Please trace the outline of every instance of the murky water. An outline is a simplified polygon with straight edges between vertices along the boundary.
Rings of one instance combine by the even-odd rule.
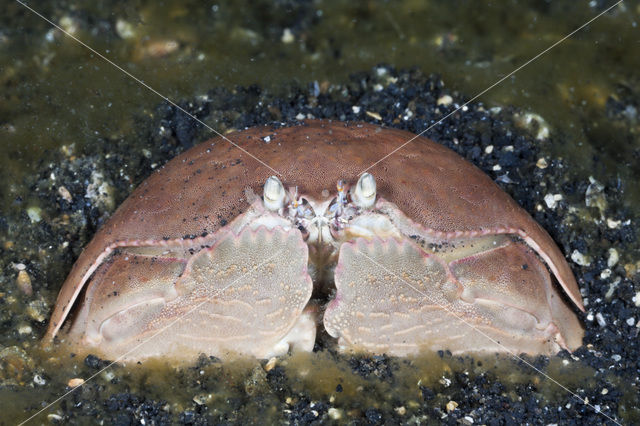
[[[128,2],[120,4],[87,1],[33,4],[38,11],[161,93],[178,102],[203,96],[211,89],[255,85],[275,95],[291,93],[292,88],[346,83],[350,74],[365,71],[382,62],[397,68],[417,67],[426,74],[438,73],[448,88],[474,96],[606,8],[611,2],[562,2],[518,1],[493,3],[457,1],[352,2],[331,0],[307,2]],[[0,20],[0,179],[0,232],[4,272],[0,282],[2,326],[1,350],[18,347],[25,352],[4,353],[0,399],[13,407],[10,418],[21,420],[62,393],[69,378],[90,376],[100,368],[39,351],[37,344],[53,301],[74,254],[50,255],[46,242],[31,251],[16,252],[12,247],[21,247],[16,217],[29,224],[29,207],[38,207],[40,195],[25,183],[29,177],[42,172],[62,146],[72,156],[105,151],[125,140],[136,152],[149,146],[138,127],[156,124],[162,99],[16,2],[7,2]],[[590,175],[620,194],[621,205],[631,218],[640,216],[640,186],[635,184],[640,170],[640,47],[639,43],[640,7],[637,2],[626,2],[478,98],[488,107],[513,105],[542,117],[553,137],[542,148],[550,158],[563,158],[572,181],[585,183]],[[445,410],[448,381],[461,382],[460,375],[499,377],[506,385],[505,394],[517,394],[518,387],[537,379],[530,372],[517,370],[509,361],[493,368],[435,356],[406,363],[394,359],[393,380],[385,376],[386,360],[363,376],[353,372],[354,366],[323,353],[286,359],[269,377],[282,373],[282,395],[268,387],[263,365],[247,361],[231,366],[212,363],[176,370],[165,366],[119,367],[100,375],[94,383],[36,420],[45,423],[48,413],[66,413],[76,400],[86,405],[76,410],[76,415],[92,416],[85,401],[119,392],[142,394],[150,401],[165,401],[152,409],[174,413],[207,408],[232,420],[234,409],[242,415],[278,417],[283,399],[294,410],[314,412],[308,405],[300,408],[301,395],[339,407],[343,419],[365,415],[370,406],[382,412],[413,411],[426,402],[421,386],[434,390],[432,404]],[[552,360],[547,369],[575,389],[593,370],[581,364],[569,373],[563,372],[561,359]],[[18,263],[26,263],[32,278],[33,296],[22,295],[15,287]],[[635,264],[639,255],[637,245],[620,255],[625,264]],[[540,394],[557,399],[558,388],[538,383]],[[640,321],[637,308],[628,308],[620,324],[632,317]],[[207,123],[224,132],[224,120],[208,117]],[[30,307],[38,312],[26,324],[21,316]],[[42,224],[31,217],[34,235]],[[29,326],[32,332],[16,333],[19,326]],[[41,386],[33,374],[46,378]],[[640,291],[636,280],[629,287]]]
[[[347,75],[384,62],[399,67],[418,66],[422,71],[440,73],[449,85],[472,97],[602,11],[606,2],[593,2],[595,6],[572,2],[562,4],[528,1],[484,5],[479,2],[369,2],[357,6],[349,2],[323,1],[290,6],[288,2],[263,3],[245,2],[194,3],[170,2],[128,2],[127,6],[78,1],[64,7],[48,4],[41,12],[171,99],[178,100],[196,96],[213,87],[256,84],[273,92],[283,91],[291,82],[342,81]],[[160,99],[17,3],[9,3],[0,41],[4,57],[1,78],[5,95],[0,106],[3,119],[2,169],[16,176],[33,169],[44,150],[69,143],[88,144],[125,134],[136,124],[131,117],[152,108]],[[633,105],[628,93],[637,94],[639,57],[631,52],[637,44],[637,2],[628,2],[570,38],[479,98],[488,105],[516,105],[541,115],[558,132],[566,133],[568,142],[555,148],[557,155],[573,159],[577,168],[593,155],[599,156],[604,174],[640,172],[634,153],[638,148],[637,135],[619,135],[606,107],[609,97]],[[625,116],[637,125],[637,115],[630,109]],[[627,189],[637,201],[637,188]]]

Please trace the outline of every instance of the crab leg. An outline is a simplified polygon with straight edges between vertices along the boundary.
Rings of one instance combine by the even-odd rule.
[[[311,296],[312,283],[307,271],[307,247],[298,231],[278,227],[271,229],[262,226],[256,229],[246,228],[238,234],[228,233],[210,247],[205,248],[184,261],[157,262],[152,258],[141,256],[133,260],[140,263],[136,273],[121,268],[109,268],[98,284],[89,289],[82,309],[75,321],[78,332],[72,327],[70,338],[82,338],[81,343],[95,346],[101,355],[111,358],[138,359],[162,355],[168,346],[188,358],[195,350],[223,358],[230,353],[241,353],[263,358],[285,354],[293,346],[308,351],[313,347],[316,327],[313,312],[303,312]],[[127,297],[112,296],[113,282]],[[154,338],[162,332],[162,338]]]
[[[155,247],[183,250],[204,245],[208,245],[220,238],[220,234],[214,237],[209,236],[192,239],[147,240],[129,240],[117,241],[102,249],[93,242],[86,248],[75,263],[58,296],[55,309],[52,315],[45,338],[47,340],[53,340],[69,313],[85,284],[94,273],[112,254],[116,249]],[[217,232],[216,234],[226,233],[226,230]],[[96,259],[91,263],[87,262],[91,258]],[[72,286],[67,284],[76,283]]]
[[[574,276],[564,258],[563,254],[550,237],[538,224],[534,222],[535,226],[529,234],[521,228],[506,226],[472,230],[446,232],[426,227],[409,219],[392,204],[380,197],[376,205],[377,209],[384,212],[395,226],[406,235],[412,235],[417,233],[426,240],[436,242],[458,238],[470,238],[489,235],[514,235],[519,237],[543,259],[569,297],[581,311],[585,311],[578,286]]]

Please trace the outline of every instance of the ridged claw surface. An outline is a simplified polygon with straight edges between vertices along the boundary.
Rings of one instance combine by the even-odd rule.
[[[509,243],[496,249],[482,252],[447,263],[436,254],[429,254],[410,241],[384,240],[376,238],[367,241],[362,238],[341,246],[335,278],[336,294],[324,317],[324,324],[329,334],[339,338],[342,347],[362,351],[400,355],[416,354],[422,349],[436,350],[446,348],[455,353],[481,351],[508,351],[552,354],[567,346],[566,337],[572,349],[580,345],[581,334],[571,330],[580,330],[577,320],[569,324],[555,324],[553,317],[565,319],[572,316],[568,307],[549,302],[551,298],[559,298],[559,294],[552,288],[546,268],[525,245]],[[562,326],[567,333],[563,338],[558,331]],[[468,254],[468,248],[462,248],[460,254],[464,256]],[[446,254],[455,257],[454,250]]]
[[[223,357],[235,352],[262,358],[286,353],[290,344],[295,345],[296,341],[287,342],[286,337],[299,320],[311,295],[312,283],[307,271],[307,248],[297,230],[268,229],[261,227],[254,231],[247,229],[237,235],[229,232],[212,247],[203,249],[189,259],[186,267],[180,262],[163,259],[138,257],[128,259],[139,266],[131,270],[137,275],[123,279],[121,271],[127,270],[113,263],[98,285],[93,287],[84,304],[83,321],[78,322],[77,338],[93,344],[100,343],[102,356],[114,358],[126,353],[125,359],[137,359],[163,355],[169,347],[174,357],[190,359],[195,351]],[[316,324],[312,324],[303,340],[313,345]],[[118,287],[125,297],[110,292]],[[83,334],[84,320],[91,325]],[[167,327],[161,337],[151,337]],[[157,289],[153,292],[147,285],[152,285]],[[117,262],[125,261],[120,255]]]

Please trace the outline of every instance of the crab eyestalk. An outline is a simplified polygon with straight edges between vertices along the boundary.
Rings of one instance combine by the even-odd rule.
[[[335,218],[343,215],[344,207],[347,203],[347,189],[346,184],[343,180],[339,180],[336,185],[337,193],[336,197],[334,201],[329,208],[329,213]]]
[[[344,191],[346,187],[346,184],[344,180],[338,180],[336,184],[336,188],[339,194],[342,194]]]
[[[263,201],[266,208],[272,211],[277,211],[284,207],[285,204],[286,192],[283,185],[279,179],[275,176],[270,176],[266,181],[263,188]]]
[[[351,192],[351,197],[353,201],[359,208],[366,209],[373,207],[376,200],[376,183],[374,177],[369,173],[364,173],[359,179],[357,183]]]

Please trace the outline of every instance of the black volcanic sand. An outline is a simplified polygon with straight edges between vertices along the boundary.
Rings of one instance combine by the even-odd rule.
[[[413,422],[483,424],[613,424],[604,414],[626,424],[640,421],[638,390],[640,364],[638,335],[640,276],[632,260],[639,247],[633,218],[620,207],[625,183],[613,176],[607,182],[590,182],[587,176],[576,176],[562,159],[548,157],[552,145],[564,142],[552,129],[550,138],[536,141],[539,125],[522,125],[522,112],[512,108],[490,109],[474,102],[428,131],[425,135],[449,147],[484,170],[550,233],[569,259],[572,253],[583,254],[582,266],[570,260],[586,302],[587,314],[577,312],[586,328],[584,346],[572,354],[564,352],[555,357],[524,358],[586,400],[589,406],[521,362],[505,356],[453,357],[446,351],[413,359],[338,355],[326,335],[319,338],[314,354],[285,357],[270,369],[262,361],[242,360],[227,364],[203,356],[191,366],[171,367],[159,361],[110,368],[39,416],[36,422],[56,422],[124,424],[181,424],[290,422],[298,424],[335,421],[356,424],[405,423]],[[17,261],[22,262],[32,279],[33,296],[24,295],[12,283],[0,299],[0,405],[8,410],[0,421],[4,425],[26,417],[68,390],[68,379],[89,376],[109,363],[92,356],[83,358],[40,351],[36,340],[43,335],[58,289],[76,257],[97,229],[138,183],[175,155],[213,135],[171,105],[162,104],[152,114],[140,115],[137,135],[89,146],[76,153],[72,146],[46,154],[39,167],[40,172],[25,183],[25,195],[14,200],[15,213],[0,218],[0,225],[13,239],[0,248],[1,280],[15,283]],[[427,76],[418,71],[381,66],[352,76],[347,83],[288,87],[285,96],[275,97],[257,87],[239,87],[234,90],[213,89],[205,96],[181,102],[183,107],[221,132],[265,124],[277,126],[296,124],[302,117],[368,122],[418,133],[465,101],[464,95],[449,92],[438,76]],[[38,223],[27,216],[28,198],[39,200]],[[554,209],[546,205],[545,195],[562,194]],[[612,247],[619,253],[619,262],[608,267]],[[453,104],[436,106],[443,95],[451,95]],[[615,102],[609,106],[615,120]]]

